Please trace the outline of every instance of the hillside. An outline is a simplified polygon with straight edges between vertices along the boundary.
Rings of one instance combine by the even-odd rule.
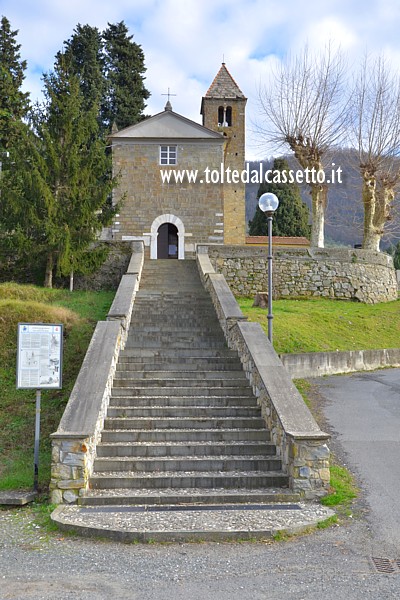
[[[50,475],[50,465],[51,449],[49,434],[55,432],[79,370],[97,320],[104,319],[113,298],[114,292],[70,292],[63,290],[51,290],[29,285],[8,284],[0,284],[0,376],[2,393],[0,399],[0,489],[25,488],[31,487],[33,482],[33,455],[35,420],[35,390],[16,390],[16,362],[17,326],[18,322],[62,323],[64,328],[63,375],[63,390],[43,390],[42,401],[40,465],[39,466],[39,482],[41,490],[46,491]]]
[[[357,162],[355,152],[348,150],[338,150],[326,161],[330,168],[333,161],[336,169],[339,165],[343,170],[342,178],[343,184],[338,183],[330,185],[328,193],[328,204],[326,218],[325,236],[328,244],[352,246],[362,243],[363,225],[363,208],[361,200],[361,179],[357,169]],[[258,184],[246,184],[246,223],[253,218],[257,203]],[[383,249],[400,238],[400,218],[397,207],[394,211],[394,217],[388,228],[388,233],[381,244]],[[310,196],[307,186],[303,184],[300,188],[303,201],[311,208],[311,202]],[[288,155],[284,156],[288,161],[291,168],[297,170],[298,166],[293,156]],[[258,169],[261,161],[249,161],[250,169]],[[273,159],[263,161],[265,170],[272,168]]]

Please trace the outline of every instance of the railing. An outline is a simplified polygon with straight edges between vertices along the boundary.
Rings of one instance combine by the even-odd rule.
[[[103,427],[111,392],[116,367],[120,351],[124,348],[129,328],[132,311],[143,268],[144,252],[143,242],[134,242],[132,256],[126,273],[122,278],[106,320],[98,322],[82,365],[57,431],[52,434],[52,466],[50,488],[53,503],[75,503],[81,494],[88,489],[97,447]]]

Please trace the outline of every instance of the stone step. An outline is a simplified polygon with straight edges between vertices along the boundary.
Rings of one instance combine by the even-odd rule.
[[[208,333],[217,333],[223,338],[222,332],[219,331],[219,322],[208,316],[205,316],[200,319],[196,320],[194,316],[183,316],[179,319],[174,319],[169,315],[163,313],[154,318],[150,315],[141,313],[133,314],[131,321],[131,334],[142,332],[148,333],[150,331],[154,333],[165,332],[173,332],[178,331],[182,333],[186,332],[199,333],[203,334]]]
[[[226,347],[218,349],[214,348],[186,348],[182,350],[167,348],[146,349],[134,348],[126,348],[126,347],[120,354],[119,361],[123,362],[127,362],[133,359],[142,362],[146,362],[152,359],[159,362],[163,362],[171,360],[177,360],[180,362],[193,362],[199,359],[223,362],[226,358],[237,361],[238,357],[236,352]]]
[[[174,396],[197,396],[201,397],[210,396],[234,396],[253,397],[252,391],[249,387],[239,386],[234,387],[222,386],[204,387],[186,386],[164,387],[160,386],[154,387],[138,387],[114,386],[111,393],[111,397],[120,396],[132,396],[130,397],[143,396],[154,397],[163,395]],[[165,391],[164,395],[161,391]]]
[[[136,337],[146,336],[150,334],[163,334],[167,333],[182,336],[184,335],[192,337],[194,335],[198,335],[202,337],[212,334],[211,337],[217,336],[223,339],[222,333],[215,329],[216,324],[212,322],[212,326],[207,326],[204,324],[195,325],[193,322],[189,328],[189,322],[183,326],[177,326],[161,320],[159,324],[144,325],[142,321],[139,326],[135,326],[131,333]]]
[[[180,457],[189,455],[194,456],[215,456],[224,453],[231,456],[270,456],[276,454],[276,446],[269,442],[259,443],[261,442],[238,442],[234,443],[220,442],[215,442],[207,444],[203,442],[181,442],[169,443],[165,442],[161,444],[153,443],[106,443],[102,442],[97,447],[97,457],[113,457],[117,456],[124,457]]]
[[[191,442],[209,443],[222,442],[226,443],[232,441],[245,443],[253,441],[270,442],[270,433],[265,427],[258,429],[247,429],[243,428],[227,429],[174,429],[155,429],[151,430],[133,429],[118,429],[114,430],[104,429],[101,435],[101,443],[154,443]]]
[[[197,472],[167,472],[160,474],[151,472],[135,473],[96,473],[91,479],[91,489],[113,489],[117,488],[140,489],[147,489],[184,488],[188,489],[195,488],[227,488],[244,489],[276,487],[286,487],[288,483],[288,477],[280,472],[264,471],[228,472],[221,473]]]
[[[255,398],[251,396],[220,396],[216,397],[210,396],[201,397],[197,396],[157,396],[153,397],[145,396],[134,396],[136,397],[114,395],[110,399],[109,407],[119,407],[141,408],[172,407],[179,408],[184,407],[188,408],[193,407],[205,407],[212,408],[238,406],[239,407],[257,407]]]
[[[89,490],[79,499],[78,504],[86,506],[128,506],[147,505],[151,506],[158,505],[162,506],[188,504],[208,505],[241,504],[259,504],[299,502],[300,496],[283,487],[251,489],[207,488],[176,489],[150,490],[125,489],[101,490]]]
[[[247,386],[248,382],[242,369],[235,370],[214,371],[198,370],[178,370],[174,371],[170,370],[166,371],[156,370],[148,371],[140,370],[117,369],[114,378],[114,382],[119,381],[131,380],[133,382],[143,381],[143,380],[156,382],[161,381],[170,381],[185,380],[194,382],[198,380],[205,381],[212,381],[214,383],[218,381],[238,381]]]
[[[178,305],[184,305],[194,312],[198,309],[213,307],[213,302],[209,294],[203,290],[198,289],[194,290],[188,291],[179,290],[174,293],[171,292],[167,293],[162,291],[150,290],[138,291],[135,297],[135,306],[145,307],[147,303],[153,312],[156,312],[156,308],[161,305],[169,306]]]
[[[192,316],[199,320],[203,317],[213,319],[217,319],[212,303],[208,300],[202,300],[198,298],[189,299],[185,301],[179,301],[178,299],[164,300],[158,300],[154,298],[150,298],[145,301],[144,299],[136,298],[133,308],[133,315],[137,314],[150,315],[156,318],[160,315],[160,312],[168,313],[171,318],[177,319],[181,316],[187,319]],[[148,303],[152,303],[151,307]],[[178,308],[180,312],[176,312]],[[194,308],[193,304],[197,305]]]
[[[282,466],[269,432],[236,352],[228,348],[211,299],[202,286],[195,261],[146,261],[132,314],[131,324],[125,348],[120,354],[109,405],[94,465],[95,471],[90,481],[91,490],[80,499],[81,504],[91,506],[156,504],[169,505],[193,503],[210,504],[292,501],[299,497],[288,492],[288,476],[282,473]]]
[[[222,348],[226,347],[226,342],[219,335],[206,334],[202,335],[198,334],[181,333],[177,331],[172,337],[170,332],[149,333],[140,335],[131,335],[127,337],[126,347],[141,347],[145,348],[153,345],[157,347],[159,346],[163,347],[174,348],[181,347],[182,349],[199,348]]]
[[[94,462],[94,474],[101,472],[104,473],[132,473],[136,474],[147,473],[153,473],[158,474],[166,472],[211,472],[215,473],[226,472],[249,471],[277,471],[281,469],[281,460],[275,457],[256,457],[252,456],[242,457],[233,457],[222,455],[224,456],[202,457],[196,457],[188,456],[176,458],[177,457],[155,457],[151,458],[147,457],[108,457],[96,458]]]
[[[182,310],[182,316],[187,318],[192,315],[199,319],[203,316],[216,319],[216,314],[214,310],[213,305],[209,299],[193,298],[188,298],[184,300],[178,298],[174,299],[153,298],[143,299],[136,297],[133,308],[133,312],[138,314],[149,315],[156,317],[160,314],[160,311],[165,312],[170,314],[171,318],[176,318],[181,316],[176,309]]]
[[[143,312],[133,313],[130,332],[143,332],[147,333],[151,330],[154,333],[169,331],[173,332],[178,331],[181,333],[185,332],[200,333],[217,333],[223,338],[219,323],[212,316],[204,315],[197,319],[194,315],[182,315],[180,319],[175,319],[168,313],[162,312],[153,318],[153,316]]]
[[[200,341],[195,338],[182,340],[171,340],[171,336],[161,336],[157,339],[136,339],[133,337],[128,337],[125,348],[129,350],[134,348],[141,349],[156,349],[162,352],[164,349],[173,350],[186,350],[189,354],[191,350],[200,349],[216,349],[221,350],[225,348],[227,344],[223,341],[217,339],[213,340],[209,340]]]
[[[129,360],[119,361],[116,368],[117,373],[127,372],[132,373],[152,373],[161,371],[165,373],[172,373],[175,378],[182,372],[189,373],[204,372],[205,370],[219,372],[243,372],[243,367],[238,359],[213,360],[196,358],[193,362],[172,362],[163,361],[141,362],[135,361],[135,363],[133,358]]]
[[[204,418],[188,417],[172,418],[157,418],[153,419],[148,417],[136,418],[131,417],[121,418],[106,417],[104,424],[104,428],[117,430],[124,429],[140,429],[147,430],[172,429],[176,430],[183,429],[183,430],[192,429],[198,430],[205,429],[233,429],[237,428],[248,429],[261,429],[265,424],[264,420],[259,417],[240,417],[214,418],[209,416]]]
[[[248,382],[243,373],[238,377],[231,376],[229,371],[224,378],[217,372],[218,377],[215,378],[193,374],[190,378],[184,377],[175,377],[171,376],[168,378],[155,377],[152,375],[145,377],[124,376],[124,373],[119,373],[115,375],[113,386],[115,390],[126,387],[130,387],[144,389],[150,387],[173,388],[180,387],[203,388],[207,381],[210,381],[210,385],[214,388],[223,387],[249,387]]]
[[[235,406],[227,407],[200,407],[196,406],[186,407],[179,407],[173,406],[165,407],[135,407],[117,406],[113,405],[108,407],[107,414],[107,418],[144,418],[146,417],[154,419],[159,418],[176,418],[180,417],[185,418],[205,418],[209,417],[218,418],[228,418],[239,417],[243,418],[260,417],[261,411],[259,407],[239,407]]]

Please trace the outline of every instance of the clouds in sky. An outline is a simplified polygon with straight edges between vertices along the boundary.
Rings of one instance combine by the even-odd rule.
[[[42,86],[41,75],[52,68],[55,55],[78,23],[95,26],[102,30],[110,23],[124,20],[136,42],[142,46],[145,55],[147,71],[146,86],[152,94],[148,102],[147,113],[152,114],[162,111],[166,98],[161,95],[169,89],[178,96],[171,98],[174,110],[200,123],[200,102],[217,72],[224,56],[228,68],[242,90],[249,99],[247,107],[248,137],[247,158],[262,158],[264,153],[257,143],[252,126],[258,115],[257,91],[260,83],[265,80],[272,64],[282,59],[287,52],[295,52],[307,42],[312,49],[322,48],[331,39],[349,53],[351,65],[355,64],[368,47],[369,52],[383,52],[400,65],[400,2],[396,0],[258,0],[70,0],[1,0],[0,13],[9,19],[13,29],[19,29],[18,41],[22,44],[21,56],[29,62],[25,88],[30,91],[33,99],[39,97]]]

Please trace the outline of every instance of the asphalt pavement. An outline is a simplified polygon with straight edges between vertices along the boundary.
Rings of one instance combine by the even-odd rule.
[[[176,600],[287,600],[337,600],[342,597],[348,600],[393,600],[400,597],[400,516],[398,507],[399,477],[398,457],[400,422],[400,369],[314,380],[313,401],[323,423],[333,434],[333,448],[350,469],[355,471],[361,486],[361,496],[354,506],[354,518],[339,526],[280,542],[167,544],[124,544],[70,537],[58,532],[50,533],[36,524],[30,508],[0,511],[0,600],[118,600],[123,599],[160,600],[172,598]]]
[[[345,461],[358,477],[368,509],[367,518],[373,533],[375,554],[385,552],[400,559],[400,369],[386,369],[384,370],[323,378],[314,381],[325,400],[323,404],[323,411],[336,444],[342,449]]]

